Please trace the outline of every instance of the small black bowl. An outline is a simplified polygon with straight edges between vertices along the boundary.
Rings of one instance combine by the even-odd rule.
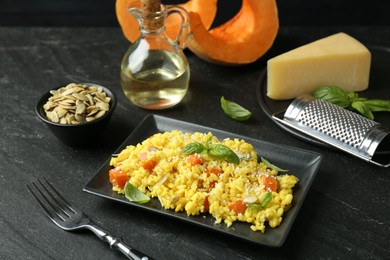
[[[109,122],[117,103],[116,95],[109,89],[103,86],[91,83],[81,83],[83,84],[102,87],[107,96],[111,98],[109,105],[109,110],[101,117],[92,121],[84,123],[76,124],[65,124],[55,123],[49,120],[48,119],[44,111],[43,105],[45,104],[52,95],[50,92],[50,90],[41,97],[38,102],[35,109],[38,116],[46,125],[54,135],[66,145],[73,147],[78,147],[96,144],[98,144],[101,137]]]

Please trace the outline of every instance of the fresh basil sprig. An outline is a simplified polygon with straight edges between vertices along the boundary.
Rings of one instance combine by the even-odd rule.
[[[210,156],[213,157],[231,162],[235,164],[239,164],[240,160],[238,156],[229,148],[221,144],[214,144],[210,146],[208,151],[207,151]]]
[[[268,192],[262,196],[260,204],[252,204],[248,205],[247,211],[248,210],[252,209],[256,210],[260,210],[266,207],[272,200],[272,192]]]
[[[198,142],[194,142],[185,146],[181,151],[182,154],[193,154],[198,153],[198,154],[202,153],[205,149],[205,146]]]
[[[267,166],[268,167],[276,171],[281,172],[288,172],[288,170],[283,169],[276,166],[272,164],[267,160],[265,158],[261,157],[261,162]]]
[[[124,193],[125,191],[125,197],[130,201],[143,204],[144,203],[148,202],[150,199],[150,197],[149,197],[143,193],[137,188],[129,182],[127,182],[125,186]]]
[[[243,121],[247,120],[251,117],[252,113],[248,110],[236,103],[232,101],[228,100],[227,100],[222,96],[220,102],[221,100],[221,106],[225,114],[234,119],[238,121]]]
[[[201,144],[198,142],[193,142],[189,144],[188,144],[182,149],[180,153],[184,154],[207,153],[209,156],[231,162],[235,164],[239,164],[240,160],[236,153],[232,150],[226,146],[222,144],[211,144],[211,141],[212,137],[209,137],[206,142],[205,145]]]
[[[329,102],[337,105],[344,108],[348,108],[351,104],[351,97],[343,90],[339,88],[330,86],[324,86],[326,87],[322,87],[315,91],[314,96],[316,98],[325,100]]]
[[[357,93],[353,92],[347,92],[340,88],[335,86],[325,86],[321,87],[314,92],[314,97],[325,100],[329,102],[350,110],[355,110],[364,116],[368,118],[373,120],[374,118],[373,112],[385,111],[390,112],[390,100],[370,99],[360,97]]]

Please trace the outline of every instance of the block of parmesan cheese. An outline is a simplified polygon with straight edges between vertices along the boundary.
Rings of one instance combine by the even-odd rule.
[[[368,49],[361,43],[352,37],[344,33],[338,33],[302,46],[268,60],[267,65],[267,96],[276,100],[282,100],[291,99],[304,94],[311,94],[318,88],[324,86],[336,86],[348,91],[361,91],[367,89],[369,81],[371,59],[371,55]]]

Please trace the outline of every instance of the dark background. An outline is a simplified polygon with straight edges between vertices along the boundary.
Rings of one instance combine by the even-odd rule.
[[[0,26],[118,26],[115,14],[115,0],[5,0],[0,0]],[[280,23],[281,26],[323,26],[344,25],[349,26],[354,25],[373,26],[390,25],[390,0],[384,0],[362,1],[360,0],[277,0]],[[214,26],[220,24],[230,18],[239,8],[241,4],[241,0],[218,0],[218,11]],[[185,0],[162,0],[163,3],[175,3],[186,2]]]

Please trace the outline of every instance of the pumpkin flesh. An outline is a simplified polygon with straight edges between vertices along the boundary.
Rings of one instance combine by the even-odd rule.
[[[134,42],[138,39],[140,35],[138,22],[128,11],[129,6],[134,7],[140,8],[140,1],[128,0],[116,0],[115,11],[116,9],[116,16],[119,24],[126,39],[130,41],[130,42]],[[216,15],[217,9],[217,0],[189,0],[188,2],[177,5],[185,8],[189,12],[195,12],[199,14],[202,22],[207,29],[209,29],[213,22]],[[176,39],[178,32],[181,19],[178,15],[170,15],[167,19],[165,23],[166,27],[166,32],[167,36],[173,40],[177,40]]]
[[[242,5],[238,13],[231,19],[220,26],[209,31],[205,28],[199,15],[194,12],[190,12],[190,18],[191,34],[187,42],[188,48],[201,58],[211,62],[227,65],[234,65],[247,64],[256,60],[266,53],[273,43],[279,28],[279,23],[276,3],[275,0],[243,0]]]

